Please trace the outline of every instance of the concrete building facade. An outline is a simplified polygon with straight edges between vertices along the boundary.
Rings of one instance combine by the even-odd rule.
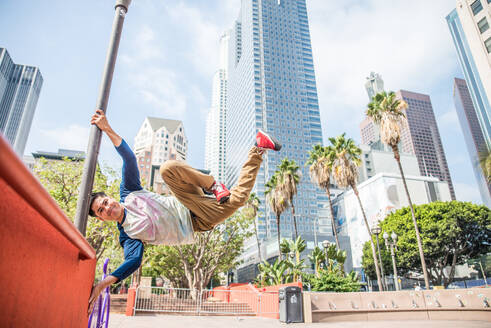
[[[0,48],[0,130],[12,146],[14,150],[19,156],[23,155],[26,144],[29,134],[36,107],[43,83],[43,78],[38,68],[31,66],[15,64],[5,48]]]
[[[370,228],[374,226],[392,212],[396,210],[409,205],[400,174],[390,173],[379,173],[358,185],[359,195],[365,211]],[[350,245],[352,257],[352,265],[355,270],[361,270],[362,251],[364,243],[368,241],[369,237],[357,199],[352,190],[348,190],[334,200],[335,214],[340,226],[341,235],[350,237]],[[451,201],[451,196],[447,182],[431,177],[406,175],[406,180],[413,204],[419,205],[429,203],[435,201]]]
[[[145,181],[145,188],[150,188],[159,193],[164,193],[162,183],[156,185],[152,176],[156,176],[152,172],[152,166],[159,166],[167,160],[176,160],[185,161],[187,156],[188,142],[182,121],[165,119],[152,117],[146,117],[137,134],[134,140],[134,152],[137,160],[141,178]]]
[[[450,190],[451,199],[455,199],[455,193],[450,174],[446,158],[432,106],[430,96],[419,93],[401,90],[396,93],[398,98],[405,101],[409,106],[405,113],[407,120],[407,127],[403,128],[401,141],[402,145],[401,150],[408,153],[414,153],[418,160],[419,169],[422,176],[432,176],[437,178],[442,181],[446,181]]]

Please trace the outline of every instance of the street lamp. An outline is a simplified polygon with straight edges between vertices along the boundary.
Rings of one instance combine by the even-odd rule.
[[[400,290],[398,280],[397,270],[396,265],[394,247],[397,252],[397,237],[398,237],[395,232],[392,232],[390,236],[391,240],[390,241],[389,236],[387,232],[384,232],[383,237],[385,240],[386,248],[390,247],[391,254],[393,267],[394,275],[394,281],[395,287],[397,291]]]
[[[84,237],[85,235],[89,209],[89,200],[93,185],[97,162],[97,158],[101,142],[102,132],[95,124],[91,126],[88,144],[87,151],[79,193],[79,197],[77,203],[77,209],[75,217],[75,225]],[[116,0],[112,30],[104,68],[102,80],[96,105],[96,109],[101,109],[105,114],[107,106],[110,90],[119,46],[124,19],[128,10],[131,0]]]
[[[326,269],[328,266],[328,250],[330,243],[328,240],[324,240],[323,242],[322,240],[322,245],[324,249],[325,253],[325,255]]]
[[[382,277],[382,281],[383,285],[385,282],[385,286],[380,286],[382,287],[381,290],[385,289],[386,290],[387,290],[386,281],[385,281],[383,265],[381,258],[381,256],[379,244],[379,235],[381,232],[381,228],[378,226],[380,225],[377,225],[371,229],[372,234],[374,234],[376,235],[376,239],[377,245],[378,255],[381,272]]]

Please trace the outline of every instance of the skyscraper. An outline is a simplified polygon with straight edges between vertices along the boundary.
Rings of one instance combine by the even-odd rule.
[[[491,78],[491,30],[489,26],[491,19],[491,6],[489,0],[457,0],[456,7],[446,18],[454,43],[474,107],[488,150],[491,150]]]
[[[452,199],[455,199],[455,193],[449,171],[447,162],[436,121],[430,98],[428,95],[403,90],[399,90],[396,94],[398,98],[403,100],[409,105],[405,113],[407,120],[407,126],[402,129],[401,134],[401,147],[404,152],[410,152],[415,154],[418,160],[419,169],[422,176],[432,176],[448,183]]]
[[[396,92],[396,97],[403,100],[408,103],[409,107],[405,112],[406,119],[401,129],[401,140],[399,144],[399,148],[402,153],[406,153],[415,154],[417,158],[421,176],[432,176],[448,183],[452,199],[455,199],[455,194],[442,144],[432,106],[430,97],[428,95],[402,90]],[[370,119],[366,118],[360,125],[361,136],[362,144],[369,144],[380,142],[380,136],[378,132],[378,128]]]
[[[484,139],[483,132],[479,123],[475,109],[473,105],[469,91],[466,83],[464,79],[454,78],[454,100],[457,113],[464,136],[464,138],[471,161],[476,179],[478,184],[482,200],[486,206],[491,207],[491,185],[488,184],[481,167],[479,160],[480,154],[486,151],[487,147]]]
[[[153,187],[157,192],[161,193],[165,191],[158,188],[162,187],[154,184],[156,181],[161,184],[163,183],[159,177],[158,170],[161,164],[167,160],[180,160],[185,161],[187,156],[188,142],[184,131],[184,127],[182,121],[151,117],[146,117],[137,134],[135,137],[134,150],[136,156],[141,178],[146,182],[145,188]]]
[[[210,110],[207,117],[206,128],[205,153],[205,167],[216,180],[220,181],[224,181],[225,177],[226,149],[226,119],[227,113],[226,109],[227,91],[228,48],[230,36],[230,32],[226,31],[220,39],[219,54],[219,68],[215,73],[213,78],[212,95],[212,102]]]
[[[37,103],[43,82],[42,75],[37,67],[15,64],[5,48],[0,48],[0,130],[4,135],[13,147],[14,151],[21,156],[23,155]]]
[[[260,238],[271,237],[277,234],[275,217],[266,202],[264,185],[274,173],[281,160],[286,157],[295,160],[301,169],[303,177],[294,201],[297,217],[298,233],[305,237],[313,235],[314,223],[318,215],[318,202],[319,192],[309,180],[308,171],[304,164],[313,145],[322,143],[322,134],[307,12],[305,0],[242,0],[239,16],[231,32],[229,47],[229,57],[227,105],[227,159],[226,182],[230,186],[236,182],[242,165],[252,144],[257,130],[264,129],[277,137],[284,146],[280,153],[268,152],[260,169],[255,186],[257,194],[261,201],[259,212],[258,226]],[[287,210],[282,214],[281,235],[291,237],[294,230],[291,212]]]
[[[372,101],[372,98],[378,93],[384,91],[384,83],[380,75],[374,72],[371,72],[369,76],[366,79],[365,87],[368,95],[369,101]]]
[[[360,127],[361,136],[362,144],[372,144],[380,141],[380,133],[378,125],[372,123],[372,121],[369,117],[365,117],[365,119],[361,122]],[[366,79],[365,87],[370,103],[373,97],[378,93],[384,91],[384,83],[381,77],[378,73],[371,72],[369,76]]]

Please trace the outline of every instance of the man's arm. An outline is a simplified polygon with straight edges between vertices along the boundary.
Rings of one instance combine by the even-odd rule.
[[[121,243],[124,249],[124,253],[125,261],[113,272],[100,282],[93,287],[89,301],[88,315],[92,312],[95,302],[100,293],[107,287],[119,281],[122,281],[138,269],[141,264],[144,250],[143,243],[139,240],[129,238],[125,233],[126,237],[122,236]]]
[[[96,125],[110,138],[118,153],[123,158],[122,181],[120,191],[121,201],[124,201],[124,199],[130,192],[140,190],[142,189],[137,161],[135,155],[127,144],[111,127],[107,120],[107,118],[102,110],[96,110],[96,113],[92,116],[91,123]]]
[[[121,145],[122,139],[116,132],[112,129],[107,120],[107,118],[102,110],[98,109],[97,109],[95,114],[92,116],[91,120],[91,124],[95,124],[102,131],[106,133],[112,142],[115,147],[119,147]]]

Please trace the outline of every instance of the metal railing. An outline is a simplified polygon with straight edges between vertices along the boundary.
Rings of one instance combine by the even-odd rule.
[[[134,312],[154,312],[177,313],[185,313],[198,315],[202,314],[243,315],[277,314],[279,309],[277,292],[262,292],[251,290],[201,290],[201,291],[189,289],[162,287],[145,287],[141,286],[137,288]]]

